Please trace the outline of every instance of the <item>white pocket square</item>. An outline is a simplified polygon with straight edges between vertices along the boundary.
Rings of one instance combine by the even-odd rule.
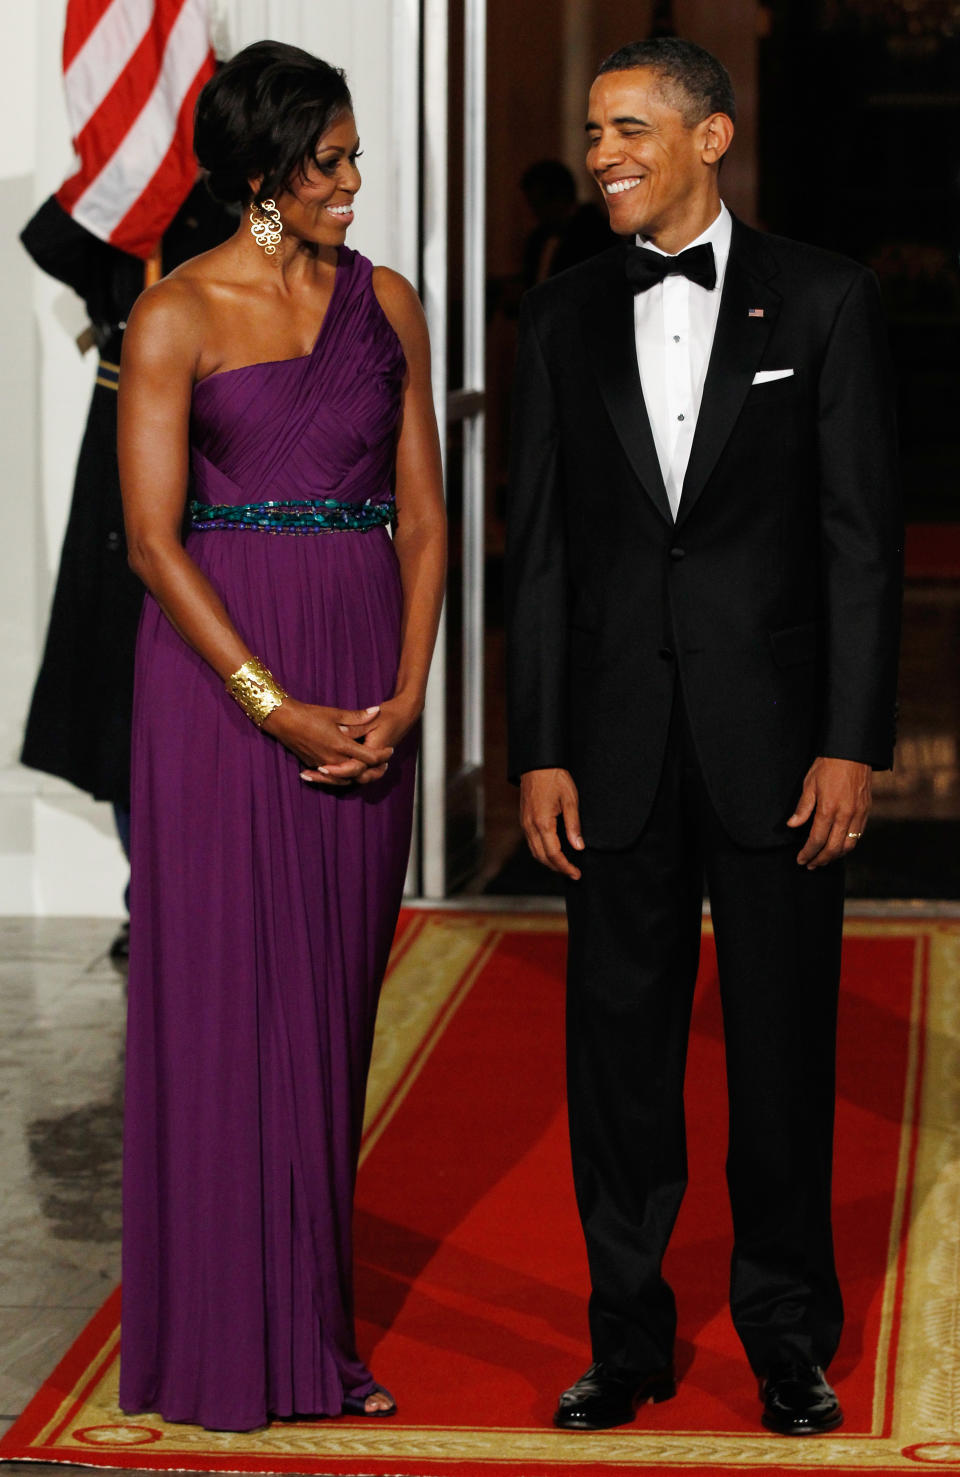
[[[795,371],[791,368],[786,369],[761,371],[755,374],[752,384],[757,385],[793,376]]]

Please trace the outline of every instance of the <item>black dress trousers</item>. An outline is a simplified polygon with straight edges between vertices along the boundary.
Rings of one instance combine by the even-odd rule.
[[[766,849],[744,849],[727,838],[707,792],[677,686],[662,777],[653,810],[639,840],[624,850],[589,849],[575,858],[583,877],[568,886],[569,949],[567,1038],[569,1109],[575,1188],[588,1251],[592,1288],[590,1322],[594,1359],[645,1372],[671,1363],[676,1327],[675,1297],[662,1275],[662,1261],[687,1183],[683,1082],[700,940],[702,885],[706,874],[715,932],[726,1047],[729,1109],[728,1181],[734,1226],[731,1284],[731,1314],[753,1369],[760,1375],[777,1358],[794,1357],[826,1366],[835,1352],[842,1324],[842,1302],[834,1264],[830,1210],[835,1078],[834,1068],[843,902],[842,863],[810,872],[795,862],[800,842]]]

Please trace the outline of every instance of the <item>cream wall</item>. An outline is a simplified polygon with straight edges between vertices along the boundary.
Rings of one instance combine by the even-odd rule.
[[[37,205],[58,186],[70,169],[71,155],[62,96],[60,56],[65,0],[35,0],[34,4],[2,6],[0,47],[8,61],[0,97],[0,270],[3,353],[0,357],[0,437],[5,495],[0,498],[0,624],[4,700],[0,709],[0,913],[120,915],[125,870],[108,807],[95,804],[68,785],[20,767],[16,757],[43,640],[72,486],[74,468],[94,376],[93,357],[81,358],[73,341],[86,319],[78,298],[32,267],[16,236]],[[415,278],[417,270],[418,0],[212,0],[214,39],[222,55],[267,36],[297,43],[347,68],[364,149],[364,187],[351,244]]]

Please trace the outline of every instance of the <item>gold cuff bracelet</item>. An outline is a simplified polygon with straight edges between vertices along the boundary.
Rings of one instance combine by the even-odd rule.
[[[268,669],[256,658],[252,658],[226,679],[225,686],[227,691],[237,702],[247,715],[258,727],[262,727],[266,718],[280,706],[288,695],[278,684]]]

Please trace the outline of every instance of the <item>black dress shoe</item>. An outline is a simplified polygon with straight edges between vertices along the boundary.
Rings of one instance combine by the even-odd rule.
[[[578,1381],[561,1395],[554,1417],[554,1426],[569,1430],[602,1430],[632,1422],[639,1407],[649,1401],[659,1403],[673,1397],[676,1392],[675,1377],[672,1367],[645,1374],[624,1370],[595,1362]]]
[[[828,1385],[821,1367],[799,1361],[781,1361],[771,1366],[760,1388],[764,1405],[762,1420],[765,1427],[779,1434],[797,1436],[821,1434],[835,1429],[843,1423],[843,1413],[833,1389]]]

